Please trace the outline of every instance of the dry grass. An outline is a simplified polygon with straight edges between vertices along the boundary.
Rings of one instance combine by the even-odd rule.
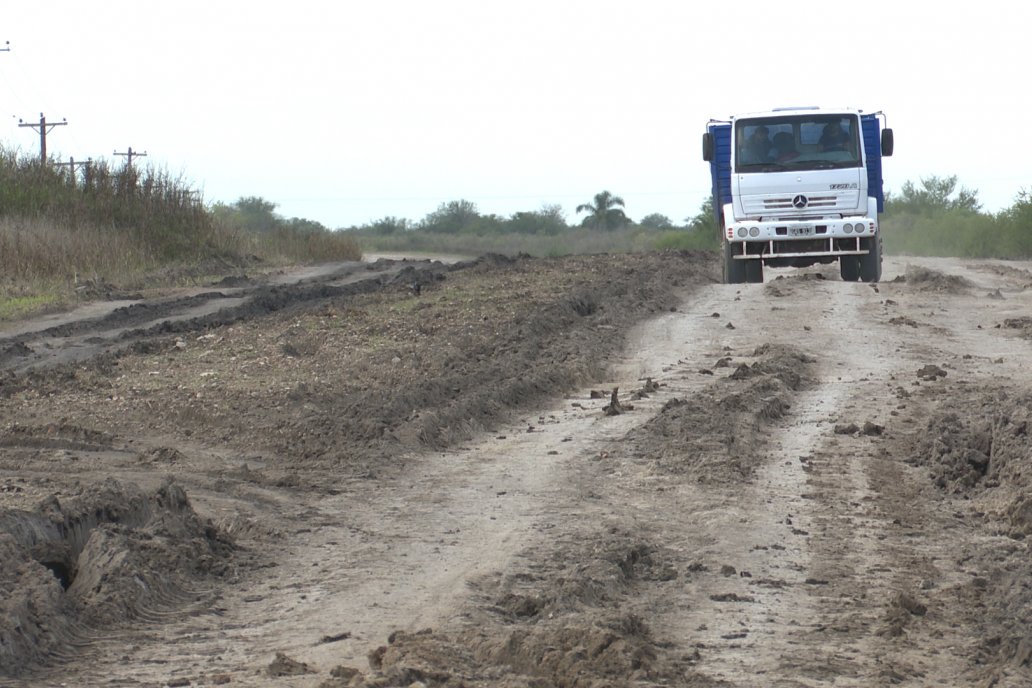
[[[95,160],[88,174],[74,180],[57,167],[0,147],[0,318],[16,317],[76,301],[85,286],[88,294],[178,283],[183,275],[222,274],[258,264],[277,265],[360,259],[361,251],[353,237],[329,231],[314,222],[295,226],[285,223],[271,231],[257,233],[219,219],[187,181],[157,168],[112,167],[102,160]]]
[[[43,219],[0,218],[0,321],[62,308],[75,303],[83,294],[92,295],[99,289],[135,290],[192,284],[204,279],[242,270],[246,266],[250,272],[277,266],[337,260],[360,260],[362,253],[353,238],[334,233],[303,235],[286,231],[261,235],[218,227],[208,233],[208,240],[189,255],[170,258],[151,244],[145,234],[86,226],[72,228]]]
[[[155,264],[154,256],[148,256],[145,248],[126,234],[115,232],[104,232],[91,228],[68,229],[40,219],[8,219],[0,219],[0,270],[7,280],[25,284],[51,283],[56,279],[65,279],[74,283],[79,277],[88,278],[103,274],[109,279],[116,279],[128,273],[139,271]]]

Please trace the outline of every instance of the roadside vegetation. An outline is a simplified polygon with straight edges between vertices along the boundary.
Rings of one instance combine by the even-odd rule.
[[[624,200],[605,190],[575,209],[582,218],[571,225],[560,205],[546,205],[536,211],[520,211],[508,217],[491,214],[481,214],[475,204],[465,199],[444,203],[418,222],[390,216],[361,226],[350,228],[348,233],[356,236],[364,251],[480,254],[491,252],[506,254],[525,253],[535,256],[552,256],[607,252],[638,252],[669,249],[696,250],[715,249],[719,247],[711,200],[704,201],[697,214],[679,223],[662,214],[652,213],[635,222],[624,213]]]
[[[627,214],[623,199],[604,190],[576,208],[577,221],[569,223],[562,207],[548,204],[537,211],[518,212],[509,217],[480,213],[473,202],[462,200],[444,203],[420,221],[390,217],[349,229],[367,251],[472,254],[491,252],[544,256],[604,252],[632,252],[669,249],[718,249],[719,243],[711,199],[705,199],[697,214],[678,223],[661,214],[649,213],[636,222]],[[957,176],[943,177],[931,176],[917,183],[905,182],[898,193],[888,193],[882,223],[887,251],[897,254],[989,258],[1032,258],[1032,192],[1020,190],[1012,206],[994,215],[983,210],[976,191],[958,185]]]
[[[886,200],[886,212],[883,222],[886,251],[898,254],[983,258],[1032,258],[1032,192],[1023,189],[1019,191],[1012,206],[997,213],[985,212],[978,198],[978,192],[958,185],[957,176],[942,177],[932,176],[921,179],[920,184],[905,182],[898,194],[889,194]]]
[[[355,238],[307,220],[282,218],[275,213],[275,205],[258,198],[244,198],[231,205],[206,206],[201,197],[183,178],[152,167],[114,167],[99,159],[73,177],[64,169],[0,148],[0,319],[72,303],[83,291],[93,294],[105,285],[115,285],[124,290],[187,283],[232,269],[360,258],[361,253]]]

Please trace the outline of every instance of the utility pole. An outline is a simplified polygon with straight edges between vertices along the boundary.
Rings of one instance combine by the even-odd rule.
[[[88,159],[84,162],[76,162],[71,156],[68,162],[59,162],[55,164],[58,166],[68,166],[70,170],[70,179],[72,187],[76,186],[76,168],[77,166],[85,168],[84,177],[88,182],[89,174],[89,169],[92,164],[92,158]]]
[[[61,122],[53,123],[48,124],[42,112],[38,123],[27,123],[19,118],[19,127],[31,127],[39,133],[40,137],[40,157],[42,165],[46,165],[47,160],[46,141],[46,135],[56,127],[67,125],[67,121],[64,117]]]
[[[146,157],[147,153],[146,151],[142,153],[134,151],[130,146],[126,152],[122,152],[114,151],[114,155],[120,156],[124,156],[128,159],[126,163],[127,167],[132,167],[132,162],[134,157]]]

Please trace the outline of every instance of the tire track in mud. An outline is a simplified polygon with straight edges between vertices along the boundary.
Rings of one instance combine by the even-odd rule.
[[[790,411],[769,428],[769,437],[754,449],[764,456],[755,476],[725,496],[725,503],[704,507],[712,513],[706,528],[722,537],[704,550],[705,558],[721,566],[723,580],[700,581],[682,631],[703,647],[699,671],[737,685],[750,685],[763,675],[773,685],[804,685],[807,678],[816,682],[862,673],[865,658],[872,656],[865,634],[851,634],[846,648],[822,636],[830,629],[840,634],[857,610],[827,602],[860,590],[876,599],[879,595],[865,580],[867,570],[884,564],[883,557],[869,545],[885,524],[862,513],[864,502],[871,498],[861,453],[835,453],[832,459],[819,459],[833,439],[836,425],[871,422],[884,412],[871,386],[882,386],[898,365],[882,347],[884,338],[869,335],[859,357],[842,345],[842,336],[860,323],[873,328],[865,309],[876,299],[865,285],[803,282],[804,298],[770,299],[768,303],[786,303],[750,321],[750,332],[761,331],[768,340],[793,344],[818,357],[814,387],[795,394]],[[790,323],[803,331],[779,328],[779,323]],[[819,304],[820,312],[807,317],[807,312]],[[781,293],[776,285],[765,293]]]
[[[347,294],[376,291],[391,280],[406,279],[411,282],[429,281],[443,268],[428,262],[416,264],[385,261],[371,264],[356,262],[326,265],[270,279],[268,283],[238,287],[182,290],[187,294],[163,299],[125,299],[89,304],[69,313],[44,317],[26,324],[13,324],[0,333],[0,371],[16,374],[80,361],[133,346],[145,345],[147,339],[181,333],[201,331],[285,308],[295,304]]]
[[[933,492],[926,472],[909,467],[897,444],[884,446],[883,434],[907,434],[907,402],[919,368],[939,362],[960,375],[979,377],[978,365],[964,365],[975,352],[1012,351],[979,323],[965,322],[960,333],[950,329],[949,301],[936,294],[903,298],[904,285],[882,284],[879,293],[860,285],[819,284],[803,299],[786,300],[787,314],[753,320],[752,328],[766,331],[770,340],[817,342],[821,370],[816,388],[797,394],[790,412],[771,429],[765,463],[753,479],[720,497],[696,494],[678,501],[698,509],[669,507],[669,513],[682,513],[686,533],[703,525],[708,537],[694,538],[703,566],[722,568],[724,576],[700,575],[697,587],[671,606],[679,609],[664,629],[669,636],[689,639],[701,649],[695,669],[710,677],[737,685],[801,686],[827,684],[869,686],[917,679],[926,684],[951,684],[971,669],[971,648],[978,641],[960,610],[936,601],[930,590],[969,586],[970,571],[956,562],[956,554],[985,536],[962,526],[956,506]],[[864,331],[853,348],[836,345],[860,324]],[[778,322],[807,323],[804,333],[785,332]],[[908,325],[918,313],[937,317],[944,322]],[[820,303],[820,317],[806,317],[805,309]],[[901,299],[910,301],[902,319],[895,308]]]

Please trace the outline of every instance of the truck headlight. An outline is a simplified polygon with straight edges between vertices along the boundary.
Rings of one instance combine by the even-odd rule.
[[[753,227],[749,229],[749,236],[755,238],[759,236],[759,230],[757,227]]]
[[[748,231],[745,227],[740,227],[737,232],[739,237],[744,239],[747,235]]]
[[[853,225],[850,223],[845,223],[843,226],[843,231],[848,234],[853,232]]]

